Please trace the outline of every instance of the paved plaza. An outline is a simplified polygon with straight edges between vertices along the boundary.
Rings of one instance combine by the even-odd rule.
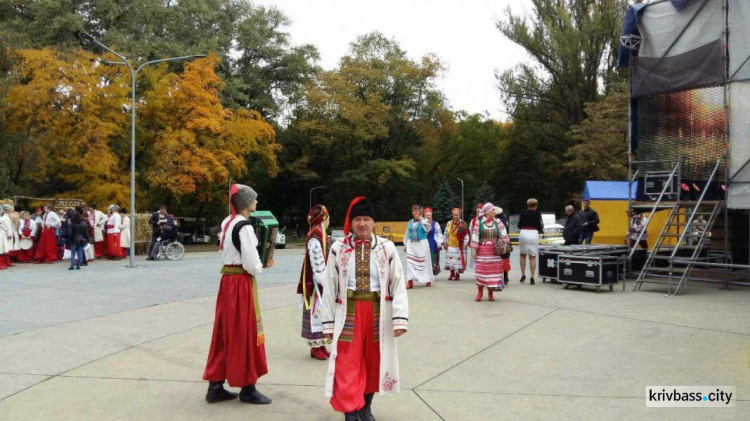
[[[565,290],[558,284],[519,284],[516,255],[509,289],[496,295],[497,301],[476,303],[470,272],[459,282],[448,282],[444,271],[432,288],[417,287],[410,291],[410,331],[398,341],[403,392],[374,399],[374,415],[381,420],[750,420],[750,290],[726,291],[690,283],[681,297],[667,298],[660,286],[648,285],[633,293],[631,280],[626,291]],[[260,379],[258,388],[274,400],[272,405],[259,407],[233,401],[209,405],[204,400],[207,383],[201,380],[210,340],[220,264],[216,253],[192,253],[179,262],[148,262],[138,257],[138,269],[126,269],[123,262],[96,262],[80,271],[66,271],[66,264],[20,266],[0,273],[0,420],[193,420],[338,420],[344,417],[332,411],[322,392],[327,363],[311,359],[305,342],[299,335],[301,317],[296,287],[303,254],[302,249],[278,250],[275,267],[262,273],[260,297],[267,339],[269,374]],[[735,408],[646,408],[646,391],[648,385],[701,385],[736,386],[737,400]]]

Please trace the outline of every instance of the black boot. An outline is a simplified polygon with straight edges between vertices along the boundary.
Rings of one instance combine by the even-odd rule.
[[[365,402],[365,406],[359,411],[359,417],[361,421],[375,421],[373,414],[372,416],[371,405],[374,397],[374,393],[364,395]]]
[[[227,400],[231,400],[237,398],[238,394],[228,391],[223,387],[225,381],[221,381],[217,382],[210,382],[206,396],[206,402],[213,403]]]
[[[345,413],[345,421],[361,421],[361,419],[359,415],[359,411],[353,411],[355,412]]]
[[[242,388],[239,395],[239,399],[244,402],[254,404],[269,404],[273,401],[259,392],[255,387],[255,385],[249,385]]]

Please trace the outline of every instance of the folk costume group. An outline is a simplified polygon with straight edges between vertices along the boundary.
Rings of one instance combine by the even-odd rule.
[[[0,270],[8,269],[18,263],[52,264],[58,260],[70,260],[69,270],[78,269],[96,258],[107,257],[111,260],[119,260],[129,255],[130,241],[130,220],[126,210],[114,205],[109,206],[107,215],[96,209],[96,204],[76,206],[65,211],[58,212],[48,205],[31,212],[24,211],[19,207],[15,208],[9,204],[1,204],[0,209]]]
[[[345,222],[345,238],[329,246],[325,233],[329,220],[328,210],[320,204],[310,211],[308,218],[311,227],[308,233],[307,250],[298,287],[302,302],[302,335],[311,349],[311,357],[330,360],[326,379],[325,394],[334,410],[345,414],[345,420],[375,420],[370,407],[375,393],[399,392],[400,388],[399,368],[395,339],[408,330],[408,300],[403,269],[395,245],[387,239],[373,235],[376,218],[374,206],[364,197],[356,197],[350,204]],[[257,207],[257,193],[248,186],[234,184],[230,192],[231,214],[221,224],[220,253],[223,265],[210,350],[203,379],[210,382],[205,399],[210,403],[235,399],[254,404],[271,404],[271,399],[260,393],[255,386],[259,378],[268,372],[261,312],[258,302],[258,277],[264,269],[257,250],[258,240],[249,222],[250,214]],[[238,395],[223,388],[225,383],[242,389]],[[330,352],[325,348],[330,343]]]

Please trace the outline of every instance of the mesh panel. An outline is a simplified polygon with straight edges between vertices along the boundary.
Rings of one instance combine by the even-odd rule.
[[[674,167],[678,157],[682,158],[681,178],[693,180],[708,180],[718,158],[722,155],[726,148],[724,137],[725,126],[724,105],[724,87],[713,87],[647,97],[638,99],[638,141],[637,160],[642,161],[669,161],[658,163],[640,165],[641,173],[651,171],[669,171]],[[717,175],[719,181],[724,179],[724,170],[722,167]]]

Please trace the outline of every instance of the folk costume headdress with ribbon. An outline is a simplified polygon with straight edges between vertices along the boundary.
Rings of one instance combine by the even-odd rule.
[[[423,210],[423,214],[425,215],[430,214],[432,215],[434,212],[433,213],[433,208],[429,207],[425,207]]]
[[[314,313],[317,305],[320,301],[320,297],[322,286],[318,285],[312,273],[312,266],[309,260],[309,254],[305,253],[298,293],[302,294],[304,305],[306,310],[310,310]],[[328,244],[326,232],[326,223],[329,219],[329,211],[324,205],[317,205],[310,210],[307,220],[310,225],[310,229],[307,234],[308,245],[311,239],[316,239],[321,245],[323,253],[323,259],[327,260],[328,254]]]

